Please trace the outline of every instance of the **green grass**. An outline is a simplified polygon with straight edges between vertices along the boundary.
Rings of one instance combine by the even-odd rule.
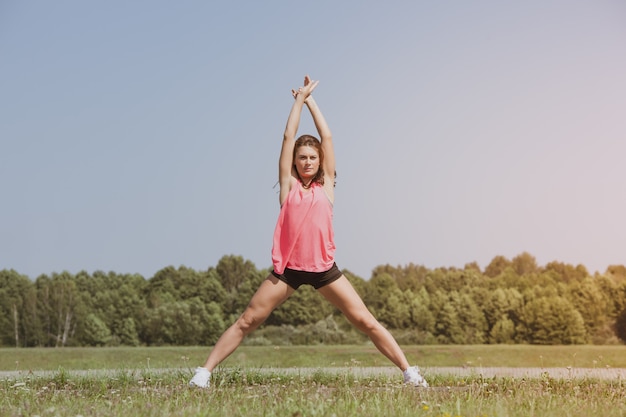
[[[403,346],[410,363],[426,367],[454,366],[511,367],[561,367],[592,368],[601,367],[626,368],[626,346],[601,346],[581,345],[559,346],[499,345],[454,345],[436,346]],[[189,369],[204,363],[210,347],[163,347],[147,348],[118,347],[114,348],[33,348],[26,349],[0,348],[0,370],[49,370],[54,371],[61,367],[68,370],[85,369],[156,369],[164,368]],[[370,345],[342,346],[296,346],[262,347],[242,346],[222,364],[226,367],[258,368],[263,367],[297,367],[312,368],[340,366],[392,366],[389,361]]]
[[[402,385],[397,379],[382,376],[360,377],[350,374],[329,374],[321,372],[299,375],[230,369],[213,376],[211,390],[187,388],[189,373],[176,370],[158,373],[145,369],[133,371],[121,370],[109,377],[79,376],[60,369],[46,377],[27,376],[19,379],[0,380],[0,416],[137,416],[142,417],[181,416],[285,416],[290,417],[333,416],[352,417],[387,416],[461,417],[530,416],[554,417],[559,416],[587,416],[626,417],[626,381],[601,381],[590,379],[571,380],[553,379],[546,376],[532,380],[508,378],[485,379],[480,377],[460,378],[434,377],[430,382],[439,389],[421,390]]]
[[[392,366],[374,347],[367,345],[354,346],[320,346],[240,347],[213,376],[210,390],[192,389],[187,386],[194,367],[202,363],[209,351],[209,347],[108,348],[0,349],[0,371],[17,371],[0,378],[0,416],[137,416],[141,417],[192,416],[310,417],[315,416],[357,417],[384,416],[462,417],[585,416],[626,417],[626,379],[604,380],[590,378],[553,378],[546,372],[539,377],[501,377],[487,378],[478,373],[463,377],[428,373],[428,379],[433,389],[422,390],[402,385],[399,374],[360,374],[357,367]],[[517,345],[453,346],[403,346],[410,362],[425,367],[467,366],[486,367],[524,367],[626,368],[626,346],[535,346]],[[334,366],[354,369],[338,373],[321,370]],[[294,367],[310,370],[289,372]]]

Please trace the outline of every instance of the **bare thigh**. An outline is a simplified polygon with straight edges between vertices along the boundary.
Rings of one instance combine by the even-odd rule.
[[[377,321],[368,309],[352,285],[343,274],[339,279],[323,287],[318,290],[328,301],[341,310],[348,320],[361,330],[366,331],[368,327],[375,325]]]
[[[241,318],[252,330],[262,323],[271,313],[277,307],[285,301],[295,290],[282,281],[270,274],[261,284],[251,299],[248,305],[242,315]]]

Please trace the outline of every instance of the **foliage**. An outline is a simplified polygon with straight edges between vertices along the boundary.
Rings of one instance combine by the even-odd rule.
[[[475,262],[466,264],[463,269],[451,268],[430,269],[419,265],[398,266],[382,265],[374,269],[370,280],[365,280],[344,269],[345,274],[374,315],[404,343],[429,344],[613,344],[626,341],[626,267],[611,265],[604,274],[590,275],[583,265],[574,266],[555,261],[540,267],[532,255],[525,252],[511,259],[497,255],[482,272]],[[148,280],[139,275],[97,271],[92,274],[82,271],[74,275],[66,271],[39,276],[33,281],[13,270],[0,270],[0,346],[26,347],[107,346],[211,345],[241,313],[268,272],[239,256],[226,255],[213,267],[199,271],[183,266],[166,266]],[[244,343],[252,345],[277,345],[363,343],[363,336],[348,324],[341,313],[310,287],[304,286],[271,314],[266,323]]]

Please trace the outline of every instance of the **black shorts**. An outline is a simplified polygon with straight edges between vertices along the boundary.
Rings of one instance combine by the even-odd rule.
[[[329,271],[321,272],[314,272],[300,271],[287,268],[284,270],[283,274],[278,274],[272,270],[272,273],[275,277],[284,282],[294,289],[298,289],[301,285],[305,284],[310,285],[317,289],[321,288],[335,281],[341,277],[342,273],[337,266],[335,262]]]

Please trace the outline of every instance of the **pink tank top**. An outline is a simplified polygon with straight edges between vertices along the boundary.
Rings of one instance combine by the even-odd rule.
[[[274,233],[273,241],[272,256],[274,271],[279,274],[283,273],[285,268],[310,272],[324,272],[332,268],[334,262],[335,248],[332,220],[333,216],[332,205],[322,186],[315,182],[309,190],[304,190],[299,181],[292,188],[282,206],[280,212]]]

